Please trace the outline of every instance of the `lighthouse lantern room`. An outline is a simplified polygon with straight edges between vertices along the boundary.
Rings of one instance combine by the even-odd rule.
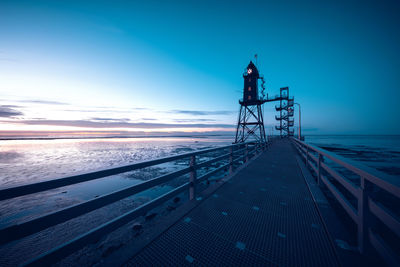
[[[243,102],[247,104],[256,104],[257,100],[259,99],[258,94],[258,85],[259,73],[257,68],[251,60],[248,66],[247,65],[246,71],[243,75],[244,81],[243,98]]]

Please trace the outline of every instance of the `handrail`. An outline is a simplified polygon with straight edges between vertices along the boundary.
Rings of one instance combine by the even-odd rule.
[[[395,195],[400,195],[400,180],[393,176],[384,173],[361,164],[350,159],[345,158],[340,156],[321,148],[318,148],[310,144],[304,142],[292,137],[292,141],[293,140],[299,143],[308,147],[312,150],[328,158],[338,164],[370,181],[372,183],[376,183],[378,186]]]
[[[114,230],[130,221],[135,217],[143,215],[157,205],[188,188],[190,200],[195,199],[195,190],[196,184],[207,179],[220,172],[229,168],[229,174],[233,173],[234,164],[244,163],[256,155],[258,151],[266,148],[266,144],[262,143],[247,142],[209,149],[202,150],[128,165],[58,179],[51,181],[14,187],[0,190],[0,201],[24,195],[45,191],[67,185],[75,184],[96,179],[160,164],[184,158],[190,158],[189,166],[179,170],[159,176],[150,180],[109,193],[81,203],[64,208],[24,222],[0,229],[0,245],[5,244],[23,238],[90,212],[151,188],[165,183],[183,175],[190,173],[190,178],[188,182],[145,204],[116,218],[49,251],[26,263],[30,265],[39,265],[44,262],[48,263],[56,261],[66,256],[105,234]],[[217,151],[224,151],[228,148],[230,152],[196,164],[196,156]],[[225,163],[198,177],[196,173],[200,169],[221,161]],[[22,190],[21,194],[17,190]]]
[[[358,246],[360,253],[365,254],[369,252],[367,248],[372,247],[387,261],[391,264],[397,257],[394,255],[389,255],[391,251],[388,244],[380,237],[376,233],[371,221],[372,217],[378,218],[384,225],[400,238],[400,218],[371,198],[371,189],[373,186],[378,187],[400,199],[400,179],[373,169],[351,160],[347,159],[325,150],[294,138],[292,139],[298,152],[305,160],[307,167],[311,167],[317,178],[318,185],[324,184],[335,197],[357,226]],[[324,163],[324,157],[349,170],[360,177],[360,185],[356,185],[332,169],[328,164]],[[357,201],[357,207],[354,207],[341,192],[327,177],[322,174],[324,170],[334,180],[345,188]],[[312,151],[318,153],[317,157],[310,153]],[[316,168],[314,165],[310,160],[316,163]]]
[[[325,164],[326,163],[321,162],[321,167],[328,173],[333,177],[343,186],[354,195],[355,195],[359,194],[358,189],[356,186],[344,177],[335,171]]]
[[[54,248],[47,252],[40,255],[24,264],[24,266],[47,266],[50,262],[55,262],[64,257],[72,253],[90,243],[94,242],[106,234],[115,230],[139,216],[145,214],[149,210],[156,207],[179,193],[183,192],[190,184],[186,183],[173,190],[166,193],[144,205],[140,206],[132,211],[127,212],[120,216],[93,229],[59,246]]]
[[[192,169],[188,167],[181,170],[174,172],[131,186],[125,188],[78,204],[47,214],[29,221],[7,227],[0,230],[0,245],[11,241],[19,239],[71,219],[108,205],[117,201],[148,189],[168,181],[172,178],[177,177],[190,172]]]

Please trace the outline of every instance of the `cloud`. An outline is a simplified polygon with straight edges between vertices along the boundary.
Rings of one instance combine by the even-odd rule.
[[[151,110],[153,109],[147,108],[139,107],[130,108],[133,110]]]
[[[166,136],[175,137],[193,137],[220,136],[224,136],[231,137],[233,141],[235,131],[211,131],[203,132],[199,131],[193,132],[169,131],[170,132],[152,131],[151,133],[143,131],[135,131],[103,130],[94,130],[84,131],[85,135],[83,136],[81,130],[73,130],[71,131],[4,131],[0,131],[0,140],[17,139],[38,139],[36,138],[45,139],[70,138],[76,138],[111,137],[117,137],[121,138],[128,137],[168,137]]]
[[[235,125],[223,124],[203,124],[181,123],[152,123],[140,122],[136,123],[128,122],[102,121],[74,120],[19,120],[17,121],[13,121],[13,123],[29,125],[36,125],[59,126],[70,126],[74,127],[97,128],[136,128],[155,129],[178,128],[231,128]]]
[[[4,105],[0,106],[0,117],[11,117],[23,115],[23,113],[10,107],[11,105]]]
[[[131,120],[128,118],[104,118],[94,117],[92,118],[91,119],[91,120],[100,121],[107,121],[105,122],[109,121],[122,122],[126,122]]]
[[[39,100],[18,100],[17,102],[27,103],[42,104],[59,105],[69,105],[68,103],[56,101]]]
[[[171,113],[184,114],[197,116],[212,115],[229,115],[235,113],[234,111],[207,111],[189,110],[172,110],[170,111]]]
[[[82,113],[80,112],[89,113],[125,113],[125,114],[129,112],[125,111],[118,110],[104,109],[71,109],[65,109],[62,111],[71,112],[77,112]]]
[[[20,108],[24,106],[14,105],[1,105],[1,107],[8,108]]]
[[[200,122],[204,122],[209,121],[209,122],[213,121],[217,121],[213,119],[176,119],[173,121],[180,123],[195,122],[193,121]]]
[[[62,111],[71,112],[76,112],[95,113],[126,113],[131,113],[135,111],[144,110],[150,110],[152,109],[142,108],[129,108],[121,109],[123,108],[105,107],[87,107],[89,108],[82,107],[84,108],[76,109],[66,109]]]
[[[128,111],[135,110],[151,110],[150,108],[138,107],[124,108],[120,108],[112,106],[95,106],[92,108],[102,109],[106,109],[117,110],[115,109],[120,110],[124,110]]]

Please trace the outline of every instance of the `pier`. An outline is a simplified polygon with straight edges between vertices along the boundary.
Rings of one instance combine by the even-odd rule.
[[[181,169],[105,195],[14,225],[0,229],[0,246],[7,246],[44,230],[51,234],[51,228],[128,197],[163,184],[177,177],[188,177],[187,181],[168,192],[95,228],[22,263],[29,266],[41,266],[61,262],[72,254],[103,239],[110,233],[141,217],[153,216],[152,211],[168,203],[176,196],[186,196],[187,200],[167,215],[159,218],[155,217],[151,223],[139,225],[143,233],[132,238],[129,243],[117,248],[98,263],[105,266],[179,266],[183,265],[254,266],[349,266],[354,264],[381,263],[397,266],[399,246],[396,242],[400,236],[399,206],[389,204],[398,203],[400,196],[400,181],[394,177],[389,176],[338,156],[293,138],[277,138],[266,143],[247,142],[209,149],[98,171],[0,190],[1,201],[76,184],[178,160],[187,160],[187,166]],[[357,176],[359,180],[352,180],[345,177],[333,163]],[[336,213],[335,202],[342,212]],[[327,191],[331,196],[327,198]]]
[[[263,266],[284,267],[400,267],[400,126],[398,102],[400,98],[400,1],[171,1],[50,1],[0,1],[0,188],[0,267],[28,266],[49,267],[178,267],[182,266],[241,267]]]
[[[298,165],[293,148],[289,140],[284,139],[275,142],[269,149],[212,194],[170,228],[130,259],[127,266],[148,266],[154,264],[158,265],[181,266],[192,262],[200,266],[233,266],[237,265],[250,266],[338,266],[339,262],[333,245],[326,231],[322,220]]]

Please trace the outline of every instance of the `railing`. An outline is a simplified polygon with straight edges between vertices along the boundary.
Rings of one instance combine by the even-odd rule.
[[[207,180],[216,174],[227,170],[229,174],[233,173],[235,167],[248,161],[260,151],[266,148],[267,144],[249,142],[193,152],[154,160],[108,169],[42,182],[14,187],[0,190],[0,201],[49,190],[110,176],[178,160],[189,159],[189,166],[180,170],[160,176],[144,182],[104,195],[95,198],[82,203],[65,208],[19,224],[0,229],[0,245],[5,244],[23,238],[105,206],[156,186],[161,185],[185,174],[190,174],[189,181],[147,203],[91,230],[41,255],[30,261],[25,265],[41,265],[55,262],[78,250],[88,244],[96,241],[100,238],[140,216],[186,190],[189,189],[189,200],[195,199],[196,193],[196,185],[201,182]],[[197,162],[199,155],[204,155],[211,152],[225,153],[214,158],[201,162]],[[198,170],[216,163],[221,163],[226,163],[198,177]]]
[[[382,234],[381,227],[377,227],[378,222],[384,225],[387,230],[397,238],[400,238],[400,221],[399,217],[400,207],[392,202],[392,207],[388,207],[388,203],[383,200],[377,201],[376,192],[383,192],[389,198],[400,200],[400,178],[391,176],[339,156],[322,149],[298,140],[299,139],[292,138],[297,149],[300,154],[305,160],[306,164],[315,174],[318,185],[325,185],[357,226],[357,243],[360,253],[367,255],[371,248],[374,248],[389,265],[400,266],[399,259],[395,248],[398,244],[393,245],[393,240],[388,240],[388,233]],[[339,173],[325,163],[327,159],[346,169],[359,177],[359,182],[354,182]],[[349,195],[356,199],[356,204],[353,204],[349,199]]]
[[[289,118],[293,116],[293,111],[292,113],[288,113],[284,114],[281,116],[279,115],[275,115],[275,119],[278,120],[284,120],[288,121],[288,122],[293,124],[294,123],[294,119]]]
[[[275,109],[276,111],[285,110],[289,107],[287,106],[289,105],[285,104],[281,106],[279,105],[275,105]]]

